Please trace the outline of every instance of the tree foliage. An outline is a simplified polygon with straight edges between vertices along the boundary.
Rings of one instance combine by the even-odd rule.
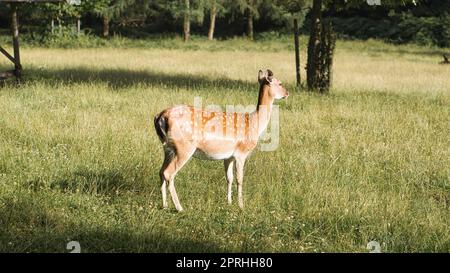
[[[335,31],[342,37],[367,38],[374,37],[396,42],[417,41],[421,43],[448,46],[450,2],[446,0],[381,0],[381,6],[369,6],[366,0],[323,0],[324,18],[332,18],[335,23]],[[83,28],[93,29],[97,33],[105,33],[104,28],[111,27],[114,33],[140,36],[153,32],[172,32],[183,33],[186,10],[184,0],[82,0],[80,6],[74,6],[63,3],[27,4],[21,5],[21,25],[26,29],[48,29],[51,19],[63,24],[74,24],[72,18],[81,18]],[[190,0],[189,10],[189,20],[192,34],[214,37],[227,35],[232,36],[245,34],[250,37],[262,31],[272,31],[292,33],[293,19],[297,18],[304,33],[309,31],[312,0]],[[7,16],[3,7],[0,11],[0,24],[8,25]],[[5,5],[0,2],[0,7]]]

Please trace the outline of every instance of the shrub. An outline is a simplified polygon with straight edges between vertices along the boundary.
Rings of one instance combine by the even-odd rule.
[[[391,16],[385,19],[377,19],[361,17],[337,18],[332,18],[337,34],[342,38],[353,38],[364,39],[375,38],[384,40],[395,43],[414,43],[422,45],[436,45],[440,47],[450,47],[450,17],[446,12],[437,17],[421,17],[413,16],[411,13],[405,12],[401,14]]]

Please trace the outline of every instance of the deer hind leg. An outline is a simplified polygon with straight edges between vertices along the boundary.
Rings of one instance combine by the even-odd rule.
[[[175,155],[175,151],[174,147],[165,147],[164,152],[165,155],[162,167],[161,166],[160,172],[161,188],[163,207],[164,209],[168,207],[167,198],[167,184],[168,180],[164,177],[164,172],[168,166],[174,159]]]
[[[228,204],[232,204],[232,185],[234,177],[233,176],[234,158],[230,158],[232,159],[226,159],[224,162],[225,167],[226,177],[228,183],[227,198]]]
[[[168,182],[168,188],[172,198],[173,204],[174,202],[175,207],[179,212],[184,211],[179,201],[175,187],[174,180],[175,176],[178,172],[186,163],[190,158],[195,150],[195,147],[192,151],[181,153],[177,152],[171,161],[167,164],[166,168],[162,171],[163,179]]]

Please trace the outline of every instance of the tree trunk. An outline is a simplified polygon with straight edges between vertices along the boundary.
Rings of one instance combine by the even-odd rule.
[[[322,46],[321,51],[322,61],[321,78],[319,88],[320,92],[328,92],[331,87],[332,81],[332,70],[334,51],[335,47],[336,37],[331,22],[327,22],[329,23],[323,26]]]
[[[184,22],[183,26],[184,30],[184,40],[186,43],[189,39],[190,33],[190,0],[185,0],[185,5]]]
[[[247,35],[250,40],[253,40],[254,38],[253,24],[253,20],[254,16],[253,11],[250,7],[248,10],[247,25]],[[253,1],[250,1],[250,5],[254,4],[253,3]]]
[[[81,31],[81,20],[78,16],[77,21],[77,36],[79,36]]]
[[[54,25],[54,20],[52,17],[51,22],[51,33],[54,34],[54,29],[55,23]]]
[[[20,83],[22,69],[20,56],[19,43],[19,26],[17,12],[17,4],[15,3],[11,3],[10,13],[11,19],[11,31],[13,38],[13,43],[14,61],[15,67],[14,74],[16,78],[17,83]]]
[[[105,38],[109,37],[110,27],[110,20],[109,16],[105,15],[104,17],[103,15],[103,27],[102,36]]]
[[[331,86],[332,78],[332,70],[333,58],[336,38],[330,21],[326,25],[322,19],[321,8],[322,0],[314,0],[312,11],[312,24],[311,33],[308,46],[307,80],[308,89],[324,93],[328,92]]]
[[[208,34],[208,38],[209,40],[213,40],[214,37],[215,23],[217,13],[216,6],[216,1],[214,0],[212,0],[212,4],[210,12],[210,24]]]
[[[295,58],[296,78],[296,86],[299,87],[301,86],[300,64],[300,58],[299,41],[299,37],[298,20],[296,19],[294,19],[294,36],[295,54]]]
[[[58,18],[56,19],[58,24],[59,33],[61,36],[63,31],[62,26],[62,19],[61,21],[60,17],[56,17]]]
[[[317,90],[319,81],[320,69],[320,49],[321,45],[322,23],[322,15],[321,10],[322,4],[322,0],[314,0],[312,10],[312,19],[311,29],[308,46],[307,67],[307,85],[309,90]]]

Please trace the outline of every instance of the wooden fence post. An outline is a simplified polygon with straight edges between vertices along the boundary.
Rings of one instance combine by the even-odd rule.
[[[13,3],[10,4],[11,11],[10,9],[11,21],[11,28],[13,39],[14,60],[15,68],[14,73],[17,79],[17,82],[20,82],[22,68],[20,59],[19,42],[18,20],[17,11],[17,4]]]

